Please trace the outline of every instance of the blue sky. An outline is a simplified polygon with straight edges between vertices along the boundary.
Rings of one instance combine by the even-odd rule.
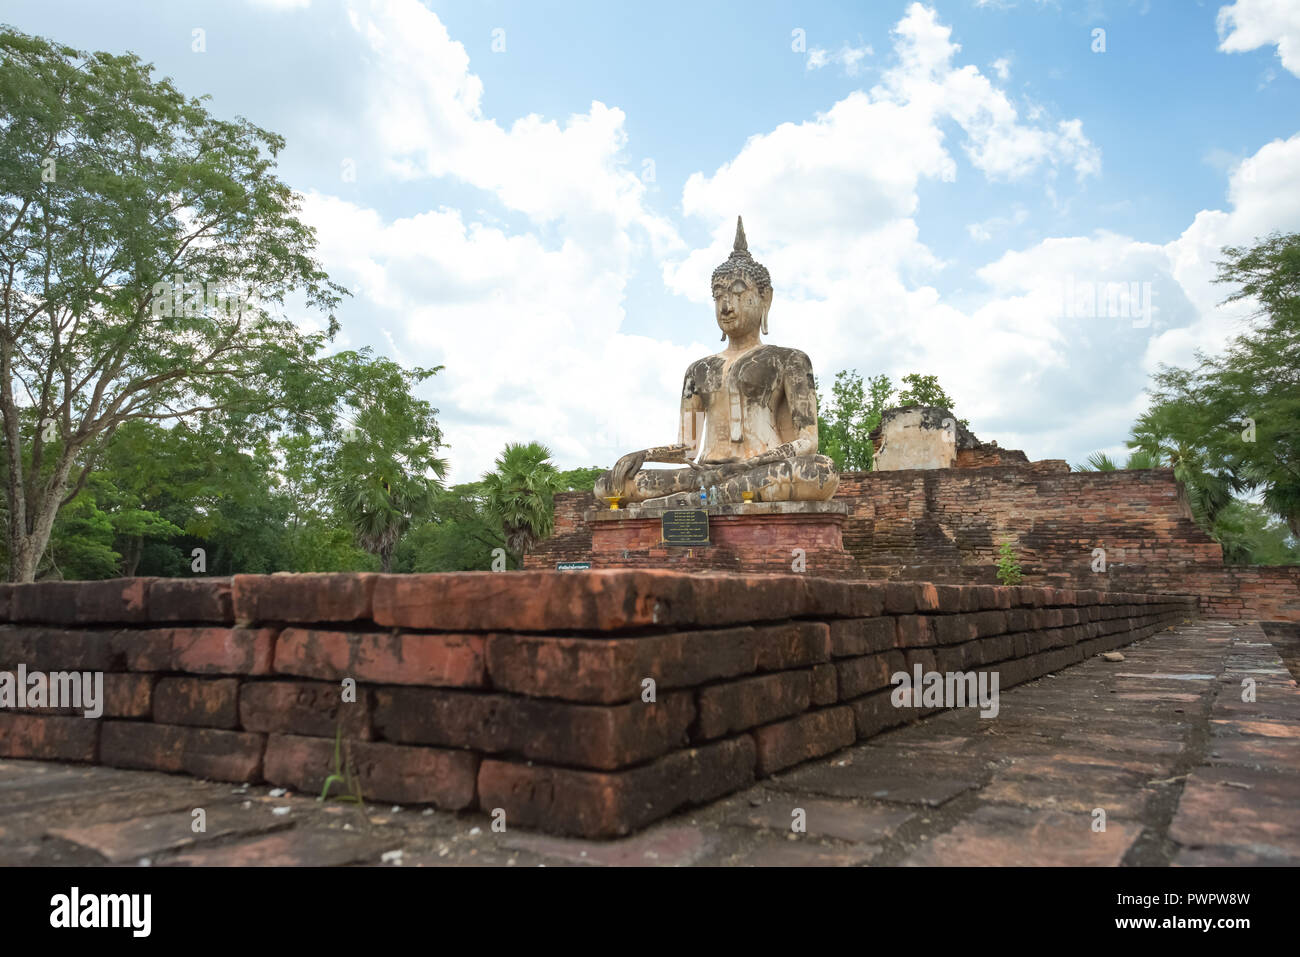
[[[1154,367],[1220,348],[1249,310],[1218,308],[1225,290],[1210,283],[1217,249],[1300,223],[1300,0],[1239,0],[1235,3],[1017,0],[825,3],[419,3],[415,0],[230,0],[220,3],[8,1],[3,21],[84,49],[133,50],[221,115],[240,114],[287,137],[281,175],[306,197],[304,213],[320,232],[322,262],[355,294],[342,309],[343,347],[370,345],[409,364],[446,364],[426,392],[441,410],[456,480],[476,477],[507,441],[537,439],[552,447],[561,465],[610,464],[619,453],[675,438],[675,401],[686,364],[718,347],[706,276],[728,251],[736,213],[744,214],[753,254],[771,270],[776,290],[769,341],[807,350],[823,384],[838,370],[936,373],[978,435],[1042,458],[1080,460],[1091,450],[1121,447]],[[1064,290],[1113,290],[1122,284],[1142,318],[1063,307]]]

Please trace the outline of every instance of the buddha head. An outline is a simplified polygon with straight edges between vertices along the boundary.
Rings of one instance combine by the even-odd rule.
[[[715,316],[724,340],[730,337],[747,337],[758,331],[768,333],[767,317],[773,293],[768,270],[753,259],[748,250],[742,219],[738,217],[736,234],[732,252],[726,261],[715,269],[712,275],[712,293],[715,304]]]

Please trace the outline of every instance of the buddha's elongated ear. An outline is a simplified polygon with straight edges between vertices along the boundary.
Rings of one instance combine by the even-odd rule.
[[[725,331],[723,331],[720,338],[720,341],[725,341],[727,338]]]
[[[768,309],[765,308],[761,319],[760,330],[763,335],[768,335]]]

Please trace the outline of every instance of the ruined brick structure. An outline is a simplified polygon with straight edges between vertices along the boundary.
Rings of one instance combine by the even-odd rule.
[[[0,672],[101,671],[106,699],[101,717],[9,705],[0,712],[0,757],[67,761],[183,773],[219,781],[264,782],[315,795],[333,769],[336,733],[348,743],[366,801],[504,812],[508,825],[597,838],[627,834],[682,807],[704,803],[938,709],[895,706],[890,675],[901,671],[990,673],[1004,689],[1152,634],[1192,614],[1191,601],[1150,595],[1049,588],[845,582],[800,575],[711,575],[656,571],[596,572],[276,575],[194,580],[132,579],[0,586]],[[354,699],[343,698],[344,679],[355,681]]]
[[[975,462],[968,468],[842,473],[836,499],[850,508],[842,539],[868,579],[995,583],[998,548],[1003,541],[1010,541],[1018,556],[1026,582],[1198,596],[1202,612],[1212,616],[1300,621],[1300,567],[1223,566],[1221,548],[1195,525],[1174,475],[1169,469],[1072,473],[1064,461],[1051,460],[1015,465]],[[591,561],[591,532],[581,515],[596,504],[585,492],[557,496],[555,535],[526,559],[528,568],[554,568],[557,561]],[[985,449],[981,455],[1009,454],[1004,450]],[[1106,571],[1094,570],[1104,556]]]

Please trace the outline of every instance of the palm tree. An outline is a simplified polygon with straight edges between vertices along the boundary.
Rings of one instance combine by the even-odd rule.
[[[337,507],[353,530],[359,546],[380,558],[382,572],[390,572],[394,548],[415,520],[427,520],[432,514],[435,494],[441,487],[440,482],[422,475],[395,474],[391,479],[383,474],[336,482],[331,489]],[[439,478],[445,473],[446,462],[435,458],[430,467]]]
[[[557,492],[563,490],[565,483],[560,473],[550,461],[551,451],[535,441],[525,444],[509,443],[495,462],[495,471],[484,474],[483,480],[487,509],[500,521],[508,550],[514,555],[518,565],[537,542],[549,536],[554,528],[553,498]]]
[[[1095,452],[1089,455],[1085,463],[1072,466],[1075,472],[1094,471],[1139,470],[1154,469],[1164,467],[1160,456],[1145,449],[1137,449],[1129,455],[1124,465],[1120,465],[1105,453],[1101,452]]]
[[[1116,462],[1103,452],[1094,452],[1088,456],[1084,464],[1077,464],[1072,467],[1075,472],[1094,471],[1114,471],[1120,468]]]

